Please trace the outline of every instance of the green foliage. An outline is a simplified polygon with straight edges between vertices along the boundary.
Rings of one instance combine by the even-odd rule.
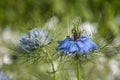
[[[57,51],[56,48],[58,46],[57,41],[62,40],[68,35],[71,35],[70,28],[72,27],[69,27],[73,19],[78,16],[81,18],[81,23],[84,22],[97,22],[98,24],[98,33],[94,35],[94,40],[98,43],[100,47],[99,50],[94,51],[89,54],[91,55],[79,55],[78,59],[81,63],[81,80],[96,80],[98,79],[105,80],[109,79],[107,77],[111,71],[108,63],[114,58],[115,60],[119,61],[119,58],[116,56],[119,56],[120,50],[119,51],[120,45],[116,46],[114,41],[120,34],[120,25],[119,21],[120,13],[120,5],[119,0],[0,0],[0,34],[1,32],[0,38],[2,35],[2,31],[3,33],[4,28],[8,26],[12,28],[13,31],[17,31],[19,34],[28,32],[30,30],[35,27],[39,28],[44,27],[47,21],[53,16],[57,16],[60,22],[56,25],[54,30],[47,29],[53,37],[52,41],[49,45],[43,46],[42,46],[34,51],[28,53],[18,48],[19,47],[15,48],[20,44],[16,44],[15,46],[10,46],[13,44],[7,44],[4,40],[0,40],[0,44],[4,45],[8,48],[10,48],[10,52],[12,52],[10,55],[13,62],[12,64],[8,65],[4,65],[0,68],[2,69],[9,72],[12,76],[13,74],[12,80],[53,80],[54,76],[56,76],[56,80],[72,80],[76,79],[76,72],[77,64],[76,60],[75,55],[71,56],[72,55],[65,55],[60,52]],[[106,59],[103,63],[99,61],[99,57],[103,56]],[[119,79],[120,79],[119,77],[114,77]]]

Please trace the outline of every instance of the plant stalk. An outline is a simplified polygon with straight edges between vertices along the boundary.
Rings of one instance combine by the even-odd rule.
[[[54,65],[52,58],[48,52],[47,53],[48,57],[51,63],[52,68],[53,72],[53,80],[57,80],[56,77],[56,73]]]
[[[77,80],[81,80],[80,69],[80,63],[78,59],[77,64]]]

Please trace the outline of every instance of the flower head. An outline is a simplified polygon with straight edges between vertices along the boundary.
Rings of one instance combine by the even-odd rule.
[[[74,28],[72,30],[73,36],[71,36],[73,37],[67,36],[65,40],[61,41],[59,41],[59,47],[58,45],[57,50],[61,50],[66,54],[83,53],[88,53],[92,50],[98,49],[98,47],[96,43],[88,36],[85,36],[81,35],[81,32],[78,27],[79,25],[80,24],[75,25],[77,24],[74,24]]]
[[[9,80],[11,79],[7,76],[6,75],[3,71],[0,71],[0,80]]]
[[[67,36],[65,40],[59,42],[59,47],[58,45],[57,50],[61,50],[64,51],[65,54],[73,54],[77,52],[82,53],[89,53],[89,51],[96,49],[98,49],[98,47],[95,42],[91,39],[90,40],[89,36],[79,36],[81,37],[77,40],[76,40],[72,37]]]
[[[45,45],[51,42],[51,36],[49,35],[48,34],[45,29],[42,29],[40,30],[36,28],[35,28],[31,30],[28,35],[24,34],[23,33],[20,37],[20,47],[26,51],[30,51],[34,50],[40,46]]]

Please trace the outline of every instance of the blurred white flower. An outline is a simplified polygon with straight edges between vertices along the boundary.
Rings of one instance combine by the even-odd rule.
[[[54,64],[55,70],[58,70],[58,65],[60,64],[56,61],[54,61]]]
[[[104,55],[100,54],[98,58],[96,59],[98,59],[98,63],[96,69],[99,71],[103,71],[104,70],[104,66],[102,66],[106,63],[106,59]]]
[[[84,22],[85,23],[81,23],[80,28],[82,32],[83,30],[83,34],[86,34],[92,37],[93,34],[97,33],[97,31],[98,23],[96,23]]]
[[[0,40],[1,41],[0,44],[0,57],[1,55],[0,60],[0,67],[5,64],[11,64],[12,62],[11,58],[8,56],[10,56],[10,52],[9,48],[5,47],[8,46],[3,43],[8,43],[8,44],[11,43],[9,44],[13,43],[16,44],[16,39],[15,41],[16,34],[13,32],[12,31],[9,27],[6,27],[3,31],[1,36],[0,37],[1,37]],[[4,41],[5,42],[3,42],[3,41]]]
[[[54,16],[48,20],[45,25],[45,27],[46,27],[51,30],[55,30],[59,22],[59,20],[57,16]]]
[[[4,55],[9,53],[8,47],[7,49],[4,45],[0,45],[0,55]]]
[[[71,80],[76,80],[78,79],[74,76],[74,78],[73,76]]]
[[[120,25],[120,21],[119,23],[120,19],[120,14],[118,15],[116,15],[116,17],[114,19],[117,24]]]
[[[104,64],[106,61],[106,59],[103,54],[100,54],[98,59],[101,64]]]
[[[11,43],[11,42],[15,44],[18,43],[16,39],[17,39],[17,32],[13,31],[15,32],[12,31],[10,27],[6,27],[3,31],[2,35],[2,39],[7,43]]]
[[[8,27],[4,29],[3,34],[2,36],[4,40],[10,40],[11,38],[12,32],[10,28]]]
[[[0,57],[1,55],[0,60],[0,67],[4,64],[11,64],[12,62],[12,61],[9,56],[9,49],[3,46],[3,45],[1,46],[0,47]]]
[[[79,22],[81,21],[80,17],[76,17],[73,21],[74,22],[67,26],[70,27],[68,29],[68,33],[71,33],[71,29],[72,30],[74,26],[73,23],[75,24],[79,24],[79,28],[82,32],[83,35],[88,35],[92,37],[96,32],[97,34],[98,23],[96,22],[92,23],[88,22]]]
[[[115,46],[119,46],[120,44],[120,36],[119,36],[115,38],[113,42],[113,43]]]
[[[109,62],[110,68],[112,72],[112,75],[118,75],[119,77],[120,71],[119,66],[119,62],[116,60],[114,59]]]
[[[107,75],[107,80],[115,80],[114,77],[111,72]]]
[[[12,62],[9,56],[10,55],[4,55],[3,58],[3,63],[6,64],[11,64]]]

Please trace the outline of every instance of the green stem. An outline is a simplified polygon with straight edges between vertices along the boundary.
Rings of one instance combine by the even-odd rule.
[[[54,73],[56,73],[53,61],[51,59],[51,63],[53,72],[53,80],[56,80],[56,74]]]
[[[77,80],[80,80],[80,63],[78,59],[77,64]]]
[[[54,65],[52,58],[48,52],[46,52],[51,63],[52,68],[53,72],[53,80],[56,80],[56,74],[54,73],[56,73]]]

